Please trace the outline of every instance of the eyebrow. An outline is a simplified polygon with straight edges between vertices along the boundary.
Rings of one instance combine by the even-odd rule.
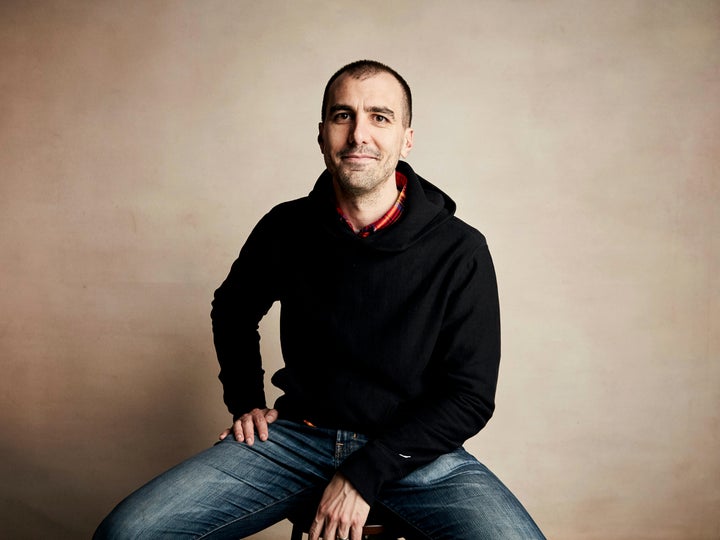
[[[394,120],[395,116],[394,111],[386,107],[383,107],[378,106],[374,107],[371,107],[367,110],[370,112],[382,114]]]
[[[395,119],[395,114],[393,110],[389,108],[381,106],[372,106],[364,110],[368,112],[382,114],[393,120]],[[329,112],[330,114],[343,111],[352,111],[353,109],[351,106],[343,104],[330,105]]]

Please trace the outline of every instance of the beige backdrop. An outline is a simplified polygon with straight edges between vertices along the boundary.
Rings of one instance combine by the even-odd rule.
[[[458,200],[460,216],[487,234],[497,265],[503,314],[503,359],[496,416],[467,446],[511,487],[552,539],[720,539],[719,185],[720,181],[720,4],[716,1],[596,1],[432,2],[68,1],[0,2],[0,450],[0,520],[3,538],[85,538],[116,501],[156,473],[212,443],[229,421],[222,403],[209,325],[209,301],[254,223],[272,204],[306,194],[323,166],[315,141],[322,87],[336,67],[364,56],[385,61],[404,74],[415,91],[416,143],[409,162]],[[264,325],[268,372],[279,366],[275,309]],[[256,536],[268,540],[288,537],[284,524]]]

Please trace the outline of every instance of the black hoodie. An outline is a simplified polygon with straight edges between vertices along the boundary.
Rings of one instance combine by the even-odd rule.
[[[401,161],[396,169],[408,178],[406,207],[399,221],[365,238],[359,238],[337,217],[330,175],[325,170],[308,197],[278,205],[257,223],[225,281],[216,292],[211,316],[225,402],[234,417],[266,406],[257,325],[275,300],[281,302],[281,341],[285,366],[273,375],[272,382],[285,392],[274,404],[281,418],[309,421],[319,426],[367,433],[371,441],[341,464],[340,470],[371,505],[385,482],[400,479],[417,468],[458,447],[485,425],[493,413],[500,352],[500,333],[497,288],[492,261],[483,235],[454,216],[455,203],[435,186],[416,175],[409,165]]]

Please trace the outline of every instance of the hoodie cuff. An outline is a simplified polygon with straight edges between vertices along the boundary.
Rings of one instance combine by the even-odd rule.
[[[385,482],[404,476],[394,462],[394,455],[375,442],[369,442],[366,446],[350,455],[340,466],[338,470],[349,480],[367,503],[372,506]]]

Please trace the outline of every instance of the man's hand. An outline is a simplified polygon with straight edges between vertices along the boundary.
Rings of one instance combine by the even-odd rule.
[[[251,411],[241,416],[235,421],[231,427],[226,429],[219,435],[219,439],[223,440],[232,433],[238,442],[245,442],[249,445],[254,444],[255,430],[258,437],[262,442],[268,439],[268,425],[275,421],[278,416],[277,410],[265,408],[261,409],[256,408]]]
[[[309,540],[318,540],[321,536],[327,540],[343,539],[362,540],[362,530],[371,508],[358,492],[346,478],[337,472],[325,490],[309,533]]]

